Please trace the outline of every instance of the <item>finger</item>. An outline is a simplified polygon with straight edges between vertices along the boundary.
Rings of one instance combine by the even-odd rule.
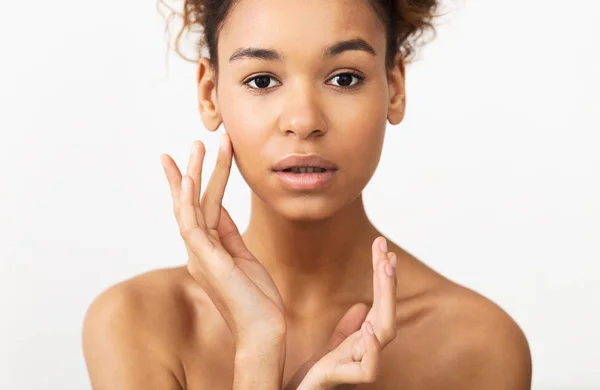
[[[379,270],[381,262],[386,259],[387,251],[387,240],[383,237],[377,237],[374,241],[372,245],[373,280],[373,306],[366,319],[375,324],[381,297]]]
[[[374,382],[378,374],[380,353],[381,348],[380,343],[374,331],[372,324],[366,321],[363,327],[362,332],[366,350],[365,355],[361,361],[361,370],[363,374],[363,378],[369,383]]]
[[[195,184],[189,176],[185,175],[182,179],[182,185],[180,201],[179,226],[182,236],[189,251],[195,254],[194,261],[188,262],[188,268],[194,277],[196,272],[207,272],[220,280],[224,275],[228,275],[235,266],[233,259],[232,259],[217,240],[212,241],[206,232],[198,223],[197,209],[194,205],[193,197]]]
[[[284,387],[287,390],[296,389],[313,365],[317,362],[324,356],[332,351],[340,345],[345,340],[358,331],[364,321],[369,309],[364,303],[357,303],[347,310],[338,323],[331,336],[328,342],[325,346],[314,353],[311,358],[301,365]]]
[[[365,351],[359,362],[340,362],[334,367],[333,371],[328,378],[328,385],[350,384],[369,383],[373,383],[376,379],[378,372],[379,366],[380,344],[374,332],[372,325],[366,320],[359,334],[362,336],[362,341],[365,347]]]
[[[249,252],[240,234],[238,229],[227,210],[221,205],[220,220],[217,229],[221,243],[227,252],[233,257],[247,257],[248,252]]]
[[[354,362],[360,362],[362,359],[366,351],[364,337],[362,337],[357,339],[353,346],[351,353],[351,360]],[[361,326],[361,330],[362,332],[362,328]]]
[[[327,354],[321,359],[319,360],[318,364],[324,364],[328,367],[333,367],[341,363],[352,362],[354,356],[363,355],[365,351],[362,345],[361,336],[361,328],[345,338],[339,346]],[[359,356],[358,360],[360,360]]]
[[[232,149],[229,137],[225,132],[222,136],[217,159],[217,163],[206,188],[201,202],[201,206],[208,229],[216,231],[220,219],[220,215],[222,200],[230,173],[232,158]]]
[[[162,166],[170,188],[170,191],[173,201],[178,204],[179,202],[181,187],[182,176],[178,167],[174,160],[167,154],[160,154],[160,162]]]
[[[180,202],[181,196],[182,176],[180,171],[177,165],[173,159],[167,154],[162,154],[160,157],[161,164],[163,168],[165,174],[169,183],[172,200],[172,205],[174,216],[179,226],[180,223]]]
[[[195,207],[193,197],[195,184],[192,178],[186,174],[182,179],[182,184],[179,203],[180,205],[179,209],[180,229],[184,232],[188,232],[196,228],[200,228],[198,221],[197,211]]]
[[[192,146],[187,166],[186,175],[192,178],[194,185],[192,200],[194,207],[196,210],[196,215],[198,219],[198,225],[205,231],[206,224],[200,207],[200,193],[202,185],[202,170],[205,151],[204,144],[200,141],[195,141]]]
[[[375,333],[380,342],[382,347],[386,345],[395,338],[396,334],[396,267],[394,266],[396,254],[389,252],[386,260],[381,262],[380,271],[380,289],[381,300],[377,315],[377,320],[375,326]]]
[[[204,144],[200,141],[195,141],[192,146],[187,167],[186,174],[193,179],[195,184],[194,188],[193,199],[199,206],[200,200],[200,194],[202,186],[202,172],[203,162],[205,154],[205,149]]]
[[[366,317],[369,308],[364,303],[357,303],[350,308],[344,315],[337,325],[333,332],[331,337],[326,346],[326,353],[330,352],[343,342],[347,338],[352,334],[359,330]]]

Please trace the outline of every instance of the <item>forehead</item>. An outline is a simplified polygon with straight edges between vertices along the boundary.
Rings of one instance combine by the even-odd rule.
[[[242,46],[274,47],[282,51],[298,49],[305,51],[315,47],[320,49],[336,41],[346,39],[361,38],[367,40],[379,54],[383,53],[385,45],[385,28],[368,0],[239,0],[232,8],[224,23],[219,36],[219,52],[225,56]]]

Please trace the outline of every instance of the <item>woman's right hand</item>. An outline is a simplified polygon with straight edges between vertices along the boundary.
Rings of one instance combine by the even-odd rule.
[[[246,247],[236,226],[222,205],[222,201],[232,162],[233,150],[228,134],[223,134],[218,154],[217,163],[201,200],[200,197],[203,159],[205,155],[204,145],[200,141],[195,142],[188,163],[186,175],[182,176],[174,160],[167,154],[160,155],[161,163],[170,186],[173,203],[174,213],[188,252],[188,269],[193,278],[202,286],[225,320],[232,334],[237,347],[245,343],[285,343],[285,335],[286,331],[283,300],[269,273],[256,259]]]

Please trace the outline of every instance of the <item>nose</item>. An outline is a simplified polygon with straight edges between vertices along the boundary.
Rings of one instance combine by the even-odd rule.
[[[284,102],[279,122],[279,128],[281,133],[286,136],[294,136],[299,140],[303,140],[307,138],[323,136],[327,131],[327,122],[324,117],[319,100],[317,92],[313,89],[309,87],[297,84],[294,88],[289,88],[287,92],[283,98]]]

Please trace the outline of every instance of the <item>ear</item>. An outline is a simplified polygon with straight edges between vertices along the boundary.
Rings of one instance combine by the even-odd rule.
[[[208,130],[213,131],[217,130],[222,121],[217,98],[217,86],[216,73],[208,58],[204,57],[199,60],[197,73],[198,101],[200,114],[204,125]]]
[[[393,66],[390,70],[389,81],[389,88],[390,96],[389,94],[388,114],[387,118],[390,123],[394,125],[400,123],[404,117],[406,104],[405,87],[405,62],[402,53],[398,52],[395,57]]]

